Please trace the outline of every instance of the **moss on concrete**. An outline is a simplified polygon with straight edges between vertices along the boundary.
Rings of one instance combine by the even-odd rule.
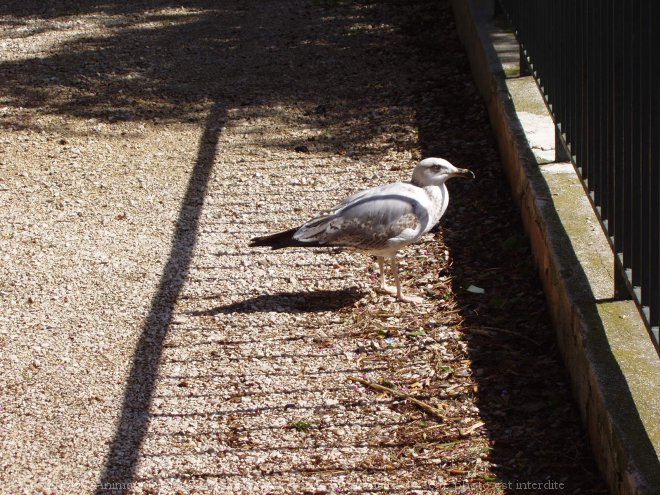
[[[597,307],[612,355],[616,358],[620,370],[623,374],[628,389],[634,400],[637,407],[637,411],[627,411],[626,414],[637,414],[644,424],[656,451],[656,455],[660,455],[660,421],[656,418],[660,412],[660,363],[654,350],[648,343],[649,336],[645,329],[640,327],[637,322],[638,315],[635,304],[631,301],[600,302]],[[660,487],[660,479],[657,486]]]
[[[532,77],[521,77],[514,79],[507,79],[506,83],[512,95],[517,112],[529,112],[537,115],[548,116],[548,112],[544,102]]]
[[[571,250],[571,256],[577,260],[589,283],[590,289],[594,299],[599,300],[612,298],[614,291],[614,257],[605,235],[576,174],[571,169],[562,173],[554,173],[550,167],[540,167],[551,194],[552,202],[570,245],[565,247]],[[564,246],[557,246],[559,250]]]

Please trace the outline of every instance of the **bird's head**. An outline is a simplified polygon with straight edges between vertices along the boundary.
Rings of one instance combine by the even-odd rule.
[[[445,159],[432,157],[421,160],[414,169],[412,179],[412,183],[420,187],[433,186],[439,186],[443,184],[450,178],[459,176],[460,177],[475,178],[474,173],[467,169],[457,168]]]

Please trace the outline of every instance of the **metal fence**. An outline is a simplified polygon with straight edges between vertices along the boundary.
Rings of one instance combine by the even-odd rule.
[[[508,18],[521,46],[521,53],[545,98],[562,141],[581,178],[615,253],[616,295],[627,298],[627,292],[636,302],[658,349],[658,328],[660,321],[660,0],[500,0],[500,7]]]

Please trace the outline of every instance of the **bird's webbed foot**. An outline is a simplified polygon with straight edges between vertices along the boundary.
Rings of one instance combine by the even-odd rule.
[[[379,286],[376,290],[380,293],[393,295],[397,295],[397,288],[393,286],[383,284]]]
[[[414,304],[420,304],[424,302],[424,299],[421,297],[410,295],[397,294],[397,299],[401,302],[409,303]]]

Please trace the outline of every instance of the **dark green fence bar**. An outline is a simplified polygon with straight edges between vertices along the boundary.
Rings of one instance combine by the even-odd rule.
[[[568,152],[565,157],[572,160],[603,226],[615,255],[615,292],[618,297],[630,297],[635,300],[646,323],[656,348],[660,349],[658,330],[660,317],[660,0],[499,0],[501,9],[511,23],[526,61],[542,93],[555,122],[557,133]]]

